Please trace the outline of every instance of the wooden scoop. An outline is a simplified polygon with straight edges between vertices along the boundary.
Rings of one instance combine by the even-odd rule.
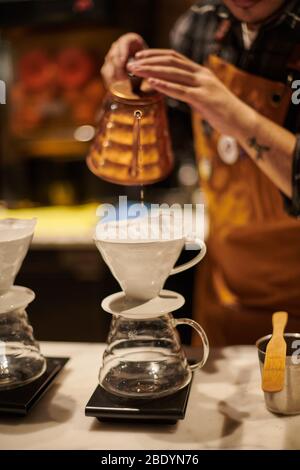
[[[277,312],[272,315],[273,332],[272,337],[267,346],[262,378],[262,389],[266,392],[277,392],[282,390],[284,386],[286,353],[286,343],[283,336],[284,331],[288,318],[288,314],[285,312]]]

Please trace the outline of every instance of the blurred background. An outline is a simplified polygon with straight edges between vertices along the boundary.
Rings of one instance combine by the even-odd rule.
[[[193,2],[186,0],[52,0],[0,0],[0,77],[7,85],[7,105],[0,105],[0,217],[38,217],[38,224],[31,248],[15,283],[26,286],[36,291],[36,299],[27,309],[38,340],[91,341],[105,341],[110,319],[108,314],[102,311],[100,305],[102,298],[120,289],[93,244],[92,237],[97,205],[109,202],[116,203],[119,195],[127,195],[132,202],[139,199],[139,188],[118,186],[101,181],[88,170],[85,159],[97,128],[97,118],[105,92],[99,72],[105,56],[112,42],[125,32],[134,31],[142,35],[150,47],[168,47],[169,32],[176,20]],[[171,177],[161,183],[145,187],[145,202],[189,203],[198,201],[199,195],[191,135],[189,114],[179,110],[174,104],[169,106],[169,119],[176,164]],[[191,269],[168,280],[166,287],[182,293],[186,299],[186,304],[179,314],[191,316],[194,271]],[[182,254],[180,261],[187,261],[192,255],[188,252]],[[183,332],[183,340],[188,343],[190,337]]]

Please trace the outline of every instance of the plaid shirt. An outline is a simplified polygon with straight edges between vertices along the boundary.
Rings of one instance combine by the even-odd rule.
[[[297,52],[300,58],[300,1],[296,0],[285,1],[280,11],[266,22],[259,32],[251,47],[247,50],[244,45],[241,22],[234,18],[230,12],[220,0],[203,0],[198,2],[193,6],[177,21],[171,33],[171,43],[172,47],[196,62],[203,64],[210,54],[216,54],[225,60],[250,73],[275,81],[279,81],[290,85],[293,80],[300,79],[300,59],[298,68],[291,69],[288,65],[289,59],[295,50],[295,45],[299,45]],[[293,193],[292,200],[285,198],[285,205],[287,210],[291,215],[300,216],[300,134],[300,105],[294,105],[292,101],[285,124],[286,128],[298,136],[294,157],[292,180]],[[222,27],[226,27],[223,34]]]

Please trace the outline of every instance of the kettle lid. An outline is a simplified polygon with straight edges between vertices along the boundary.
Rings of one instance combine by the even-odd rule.
[[[118,99],[129,101],[137,102],[140,104],[158,101],[162,99],[162,95],[156,91],[150,88],[147,82],[143,81],[140,88],[138,92],[133,91],[130,79],[113,82],[110,86],[109,89],[112,95]]]

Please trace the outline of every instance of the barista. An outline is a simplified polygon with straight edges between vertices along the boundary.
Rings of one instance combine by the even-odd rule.
[[[295,216],[300,215],[300,135],[300,107],[292,103],[292,83],[300,77],[300,2],[293,0],[203,0],[195,4],[176,24],[171,34],[173,50],[148,49],[140,35],[130,33],[123,36],[112,45],[101,71],[106,82],[124,77],[128,71],[147,79],[152,87],[170,97],[188,104],[192,111],[195,147],[201,185],[205,193],[210,219],[210,235],[208,241],[208,256],[199,268],[196,291],[195,318],[202,324],[214,346],[253,342],[260,336],[270,331],[272,312],[285,309],[290,313],[289,330],[300,331],[300,222]],[[135,54],[135,61],[126,66],[127,58]]]

